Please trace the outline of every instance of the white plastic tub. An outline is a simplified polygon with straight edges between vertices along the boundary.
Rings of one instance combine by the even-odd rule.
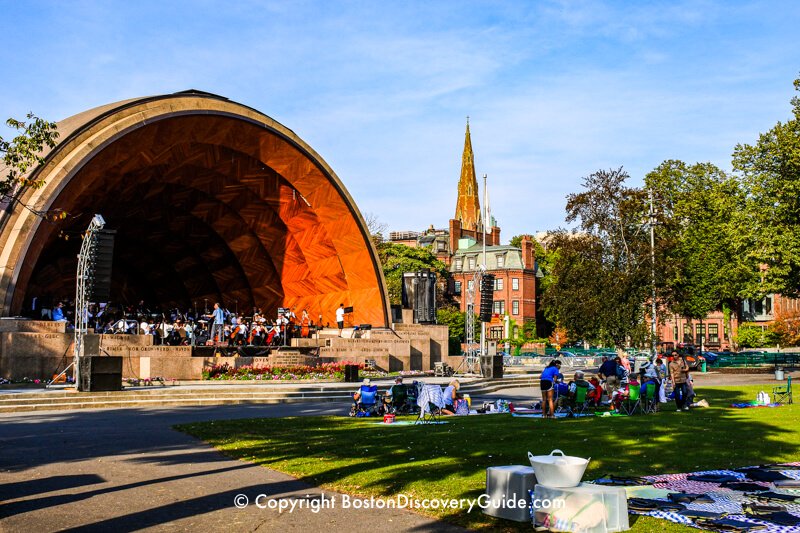
[[[538,483],[550,487],[574,487],[580,484],[584,473],[589,463],[589,459],[571,456],[566,456],[561,450],[555,449],[548,455],[535,456],[528,452],[529,461],[535,472],[536,478]]]

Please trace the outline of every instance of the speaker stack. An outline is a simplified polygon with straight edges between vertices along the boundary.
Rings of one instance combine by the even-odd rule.
[[[403,307],[407,309],[413,309],[415,323],[436,323],[436,273],[426,269],[421,271],[403,274],[402,295],[402,299]]]
[[[110,391],[118,391],[122,390],[122,357],[106,356],[87,356],[80,359],[80,378],[78,390],[85,392]]]
[[[97,236],[97,240],[94,252],[94,264],[93,281],[87,285],[87,292],[86,296],[88,301],[97,302],[106,302],[110,300],[111,280],[111,275],[113,258],[114,242],[116,231],[104,229],[98,232]]]
[[[480,294],[480,312],[479,316],[481,322],[491,322],[493,311],[493,300],[495,277],[493,274],[484,274],[481,279]]]

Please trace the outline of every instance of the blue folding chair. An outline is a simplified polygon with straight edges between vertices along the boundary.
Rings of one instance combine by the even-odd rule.
[[[377,409],[378,399],[377,395],[378,391],[377,385],[362,385],[359,390],[360,395],[358,399],[351,410],[350,416],[359,417],[369,416],[373,414],[379,414]]]

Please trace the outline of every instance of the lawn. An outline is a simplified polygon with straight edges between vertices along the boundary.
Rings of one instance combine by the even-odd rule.
[[[594,479],[605,474],[642,475],[685,472],[798,460],[800,445],[800,406],[751,409],[732,409],[730,403],[752,400],[763,386],[706,388],[701,391],[712,408],[677,413],[670,403],[660,414],[625,417],[550,420],[514,418],[509,415],[450,417],[445,425],[411,426],[375,426],[375,419],[353,419],[342,417],[301,417],[219,421],[184,425],[177,428],[212,444],[227,455],[293,475],[308,483],[356,495],[381,496],[404,494],[414,498],[477,498],[485,488],[485,469],[492,465],[527,464],[527,451],[544,455],[558,447],[567,454],[592,458],[585,479]],[[488,518],[477,509],[470,513],[462,510],[425,513],[472,529],[496,531],[530,531],[532,526]],[[648,517],[633,517],[632,531],[698,531]]]

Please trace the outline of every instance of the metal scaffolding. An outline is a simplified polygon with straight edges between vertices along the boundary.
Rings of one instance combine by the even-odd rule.
[[[74,346],[74,369],[75,383],[79,384],[81,359],[84,355],[83,339],[87,331],[88,308],[87,293],[87,287],[91,287],[94,281],[97,240],[98,233],[103,229],[105,222],[101,215],[96,214],[93,218],[83,237],[83,242],[78,257],[78,265],[76,279]]]

